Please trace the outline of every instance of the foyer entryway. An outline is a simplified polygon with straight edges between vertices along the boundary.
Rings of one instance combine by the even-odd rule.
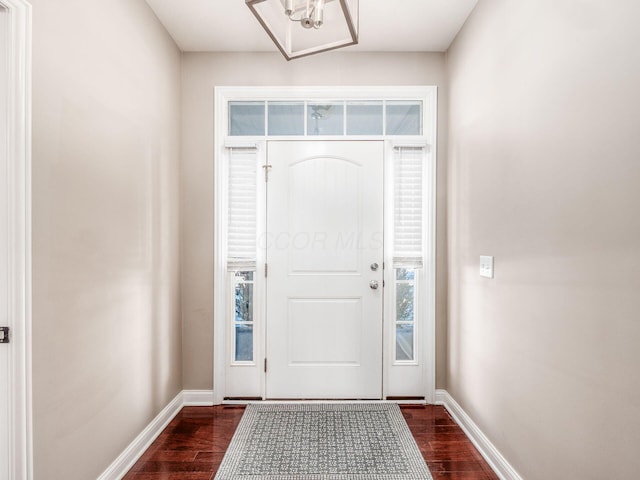
[[[267,152],[268,171],[267,196],[266,260],[268,267],[266,286],[266,398],[274,399],[382,399],[383,305],[383,142],[376,141],[269,141]]]

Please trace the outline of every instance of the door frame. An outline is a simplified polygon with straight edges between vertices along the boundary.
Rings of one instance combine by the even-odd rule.
[[[5,8],[9,24],[8,61],[8,106],[7,110],[8,142],[7,159],[8,163],[9,215],[8,224],[9,246],[9,324],[11,331],[9,380],[12,451],[9,452],[11,480],[33,479],[32,438],[31,377],[31,125],[31,77],[32,7],[26,0],[0,0],[0,6]]]
[[[423,316],[422,346],[421,357],[425,391],[420,393],[426,403],[435,403],[435,252],[436,224],[437,86],[332,87],[215,87],[214,96],[214,246],[214,263],[213,320],[214,324],[213,353],[213,404],[223,404],[225,397],[227,350],[226,320],[230,310],[227,288],[228,273],[226,269],[226,213],[227,177],[225,161],[228,147],[254,147],[262,156],[266,150],[266,142],[271,138],[275,140],[354,140],[385,140],[385,166],[389,160],[395,146],[407,147],[416,146],[425,147],[427,161],[425,172],[428,207],[425,212],[425,256],[428,260],[425,266],[426,293],[421,308]],[[231,137],[227,135],[229,108],[229,101],[329,101],[333,99],[358,100],[422,100],[424,108],[423,121],[423,134],[419,136],[394,136],[287,137]],[[387,397],[386,384],[392,367],[385,359],[383,370],[383,398]],[[389,286],[385,293],[385,329],[389,322]],[[255,302],[259,311],[264,311],[264,298],[255,298]],[[388,358],[390,350],[386,337],[382,355]],[[385,275],[388,286],[391,279],[388,268]],[[265,388],[263,375],[261,392],[264,399]],[[257,275],[261,275],[259,257]],[[385,189],[388,181],[385,177]]]

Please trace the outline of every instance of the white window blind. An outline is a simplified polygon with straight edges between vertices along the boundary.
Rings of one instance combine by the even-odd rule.
[[[423,264],[423,207],[424,189],[423,180],[424,158],[424,147],[395,147],[394,152],[393,174],[394,190],[394,225],[393,262],[395,268],[404,267],[420,268]]]
[[[231,148],[229,153],[228,210],[228,216],[227,267],[229,271],[255,271],[256,267],[257,235],[257,150],[253,148]]]

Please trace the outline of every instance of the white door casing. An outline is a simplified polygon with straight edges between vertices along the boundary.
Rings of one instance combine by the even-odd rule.
[[[256,338],[254,362],[229,366],[233,355],[232,332],[234,325],[233,313],[232,276],[227,268],[227,238],[228,232],[226,202],[228,194],[228,172],[231,150],[238,148],[256,148],[258,152],[258,170],[266,163],[267,144],[273,141],[312,141],[319,142],[354,141],[379,141],[385,144],[384,162],[385,190],[387,195],[384,201],[385,263],[384,319],[382,365],[383,385],[382,398],[390,398],[396,401],[435,402],[435,199],[437,119],[437,86],[384,86],[380,87],[352,86],[287,86],[265,87],[230,86],[215,88],[214,219],[214,366],[213,392],[214,404],[244,402],[250,399],[267,398],[266,377],[263,367],[266,345],[265,325],[266,301],[270,294],[266,289],[264,248],[258,248],[256,272],[254,326]],[[311,133],[273,137],[265,126],[264,133],[246,137],[231,133],[230,120],[232,102],[301,102],[320,105],[336,100],[350,102],[422,102],[421,135],[399,136],[387,133],[383,135],[365,135],[315,136]],[[424,266],[416,271],[416,295],[415,356],[413,361],[397,361],[394,355],[395,329],[393,239],[394,232],[393,177],[396,150],[407,148],[423,148],[425,197],[423,210]],[[264,236],[266,209],[264,191],[258,193],[258,237]]]
[[[382,399],[383,258],[383,170],[384,148],[382,141],[269,141],[268,149],[269,180],[267,184],[267,224],[266,245],[268,272],[267,285],[266,344],[267,363],[266,394],[267,399]],[[369,282],[377,282],[377,289],[372,289]],[[370,266],[375,263],[379,264],[375,272]]]
[[[9,292],[8,263],[8,171],[8,140],[8,118],[6,114],[8,101],[8,77],[7,62],[8,52],[6,47],[8,36],[8,12],[0,4],[0,113],[0,156],[0,326],[9,326],[9,313],[8,296]],[[10,366],[10,344],[1,344],[0,349],[0,480],[8,480],[10,476],[9,460],[10,456],[10,410],[11,406],[10,391],[10,381],[11,377]]]
[[[31,95],[31,5],[24,0],[0,0],[0,273],[0,326],[10,326],[10,343],[0,344],[0,480],[29,480],[33,477],[31,451],[31,386],[30,363],[31,358],[30,309],[30,221]]]

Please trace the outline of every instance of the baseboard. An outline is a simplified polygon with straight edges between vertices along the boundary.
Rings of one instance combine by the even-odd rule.
[[[214,392],[211,390],[183,390],[183,406],[214,406]]]
[[[453,418],[499,477],[502,480],[522,480],[522,478],[480,429],[470,417],[446,390],[436,390],[436,404],[445,406]]]
[[[449,397],[450,397],[447,391],[441,389],[437,389],[435,393],[435,400],[434,404],[437,405],[445,406],[445,402],[448,396]]]
[[[183,392],[180,392],[151,422],[134,440],[106,470],[99,476],[97,480],[120,480],[143,454],[169,423],[179,412],[183,406]]]

